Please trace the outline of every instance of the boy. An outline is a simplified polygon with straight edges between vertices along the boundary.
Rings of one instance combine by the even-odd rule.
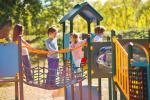
[[[56,87],[56,81],[55,83],[56,80],[57,70],[59,63],[59,58],[58,53],[54,53],[56,54],[51,54],[47,55],[48,59],[48,72],[46,81],[46,85],[50,86],[51,87]],[[49,51],[53,52],[56,51],[57,52],[58,51],[57,38],[56,39],[57,35],[57,30],[55,28],[51,27],[48,29],[48,37],[49,37],[45,42],[46,46],[48,50]]]

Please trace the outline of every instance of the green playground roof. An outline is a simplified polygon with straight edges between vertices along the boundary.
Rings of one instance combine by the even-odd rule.
[[[68,12],[70,13],[68,13],[58,22],[62,24],[63,23],[67,20],[71,20],[72,19],[78,14],[86,20],[86,21],[90,22],[94,22],[103,20],[103,18],[90,4],[86,2],[83,3],[75,5],[73,9]]]

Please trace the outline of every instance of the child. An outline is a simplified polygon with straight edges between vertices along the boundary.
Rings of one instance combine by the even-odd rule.
[[[54,87],[56,86],[56,81],[55,83],[56,79],[57,69],[59,65],[59,57],[58,53],[54,53],[56,54],[51,54],[47,55],[48,59],[48,72],[46,82],[47,85]],[[57,52],[58,51],[57,38],[56,39],[57,35],[57,30],[55,28],[51,27],[48,29],[48,37],[49,37],[45,42],[46,46],[48,50],[49,51],[53,52],[56,51]]]
[[[26,48],[22,48],[22,59],[23,65],[25,69],[25,75],[28,82],[31,83],[33,82],[33,80],[31,72],[31,66],[29,56],[28,49]],[[16,42],[18,41],[18,36],[22,35],[23,27],[21,24],[16,24],[13,31],[13,41]],[[22,46],[28,45],[29,46],[30,46],[26,41],[22,39]]]
[[[82,47],[79,48],[74,50],[72,50],[72,55],[75,65],[75,67],[77,68],[76,70],[75,68],[76,72],[79,67],[80,68],[81,61],[81,57],[82,59],[83,57]],[[70,48],[72,48],[70,49],[75,48],[82,45],[83,42],[86,42],[82,40],[83,41],[79,40],[78,35],[74,34],[71,34],[70,37],[70,42],[71,40]]]
[[[93,42],[102,42],[103,40],[103,36],[105,29],[105,28],[101,26],[100,28],[100,26],[96,26],[95,31],[95,37],[93,38]]]

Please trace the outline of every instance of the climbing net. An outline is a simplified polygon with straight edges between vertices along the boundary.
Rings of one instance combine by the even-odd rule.
[[[37,87],[50,90],[61,88],[66,86],[74,84],[84,80],[85,79],[87,75],[86,74],[86,70],[83,70],[82,68],[82,64],[81,66],[76,68],[77,71],[74,71],[74,69],[75,65],[70,63],[70,61],[65,61],[63,65],[58,65],[60,66],[56,69],[48,69],[48,67],[44,65],[45,66],[41,66],[39,65],[35,67],[32,66],[31,68],[23,67],[23,71],[24,75],[23,74],[24,82],[27,84],[31,86]],[[25,44],[26,45],[21,47],[23,48],[27,48],[28,49],[30,53],[40,54],[45,55],[50,54],[61,53],[65,53],[70,52],[84,46],[88,46],[86,45],[88,44],[84,43],[79,46],[71,49],[69,48],[65,48],[67,49],[60,50],[56,52],[52,52],[41,50],[35,49]],[[53,83],[56,83],[54,84],[47,84],[46,80],[48,80]],[[48,72],[51,72],[52,74],[48,74]],[[32,79],[32,81],[28,80],[31,79]],[[54,72],[56,74],[53,74]],[[47,78],[50,77],[52,78]]]

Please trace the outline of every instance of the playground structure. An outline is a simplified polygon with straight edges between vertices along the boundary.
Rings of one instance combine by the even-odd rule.
[[[68,33],[73,33],[73,20],[76,15],[80,15],[87,23],[88,28],[87,33],[90,34],[91,32],[91,24],[92,22],[96,22],[97,25],[99,25],[101,20],[104,18],[90,5],[86,2],[84,3],[75,5],[73,9],[60,20],[61,25],[62,23],[63,29],[63,41],[64,39],[63,43],[63,45],[64,43],[63,48],[68,48],[69,46],[69,34],[65,34],[66,32],[65,25],[67,24],[65,23],[68,19],[70,22],[70,32]],[[88,74],[88,94],[85,95],[88,95],[88,99],[91,100],[92,100],[92,80],[91,82],[92,78],[91,69],[92,71],[91,66],[91,52],[90,48],[91,44],[90,42],[90,38],[91,37],[87,36],[86,35],[88,43],[88,47],[84,49],[88,50],[85,53],[84,51],[85,55],[89,55],[87,56]],[[72,83],[71,90],[71,98],[66,98],[68,97],[67,92],[68,91],[66,87],[65,91],[65,100],[78,100],[76,99],[75,98],[74,86]],[[70,62],[73,64],[71,53],[68,53],[64,55],[64,61],[70,59]],[[80,100],[84,99],[83,98],[82,93],[82,81],[79,83],[80,89],[79,91],[81,91],[80,94]],[[101,89],[101,79],[99,79],[99,92],[102,92],[100,91]],[[99,95],[100,96],[96,99],[100,99],[101,98],[100,94],[102,93],[98,93]],[[111,96],[110,97],[111,99]]]
[[[56,70],[58,74],[56,80],[57,87],[50,87],[45,84],[46,77],[47,75],[48,69],[46,65],[40,66],[38,63],[37,67],[32,67],[31,69],[27,69],[22,67],[22,59],[21,55],[22,49],[21,44],[22,44],[20,36],[18,40],[18,44],[10,43],[0,43],[0,50],[1,50],[0,54],[5,56],[0,56],[0,77],[14,77],[9,79],[0,79],[0,82],[15,82],[15,100],[21,99],[19,100],[24,100],[23,93],[23,82],[31,86],[51,90],[57,89],[65,87],[65,100],[84,100],[83,93],[86,91],[88,96],[88,100],[101,100],[101,78],[108,78],[109,80],[108,85],[109,83],[109,100],[117,100],[117,92],[116,88],[120,89],[120,98],[122,99],[133,100],[137,99],[138,100],[150,100],[150,91],[149,87],[150,77],[150,63],[149,65],[150,59],[149,55],[150,51],[150,30],[149,33],[149,39],[118,39],[115,36],[115,31],[112,31],[112,42],[109,41],[107,42],[90,43],[90,35],[84,35],[87,39],[88,43],[87,47],[83,47],[88,51],[85,51],[85,56],[87,57],[87,61],[88,71],[87,69],[88,77],[88,83],[87,90],[83,91],[82,81],[86,78],[85,70],[82,69],[82,71],[78,73],[74,73],[73,70],[74,65],[73,62],[70,49],[68,49],[69,45],[69,36],[66,32],[65,27],[65,21],[68,20],[70,21],[70,30],[69,34],[73,32],[73,21],[74,17],[78,14],[86,20],[88,25],[88,34],[92,33],[91,32],[91,28],[90,26],[92,22],[96,22],[97,25],[99,25],[101,20],[103,19],[101,15],[90,5],[86,2],[81,4],[77,4],[68,14],[63,17],[60,21],[63,27],[63,50],[59,50],[58,53],[64,53],[63,60],[64,64],[60,66],[58,70]],[[134,52],[137,48],[142,52],[140,56],[145,57],[147,62],[142,62],[134,61]],[[98,97],[94,98],[92,90],[93,88],[92,83],[92,78],[98,78]],[[52,54],[56,52],[50,52],[42,50],[38,50],[25,46],[32,53],[41,54],[43,55]],[[26,79],[25,70],[31,71],[33,79],[37,83],[29,83]],[[74,91],[76,82],[80,84],[78,88],[80,92],[77,99],[77,95]],[[109,58],[109,60],[103,61],[101,58],[105,52],[106,54],[106,58]],[[10,63],[7,63],[9,58]],[[70,86],[71,84],[71,88],[67,88]],[[79,47],[86,45],[84,44]],[[77,46],[74,50],[78,48]],[[91,73],[93,70],[93,74]],[[82,75],[82,77],[78,76]],[[112,60],[111,58],[112,55]],[[70,91],[70,96],[69,94]]]
[[[121,98],[124,98],[128,100],[149,100],[150,98],[149,80],[150,80],[149,76],[150,70],[149,71],[150,63],[149,65],[150,59],[150,37],[150,29],[149,32],[147,32],[149,36],[147,39],[127,39],[117,40],[115,36],[115,31],[112,31],[112,40],[113,44],[112,45],[113,49],[112,52],[113,56],[112,63],[113,80],[114,80],[115,87],[118,87],[121,92]],[[116,91],[116,89],[114,89],[114,99],[116,100],[117,96]]]

